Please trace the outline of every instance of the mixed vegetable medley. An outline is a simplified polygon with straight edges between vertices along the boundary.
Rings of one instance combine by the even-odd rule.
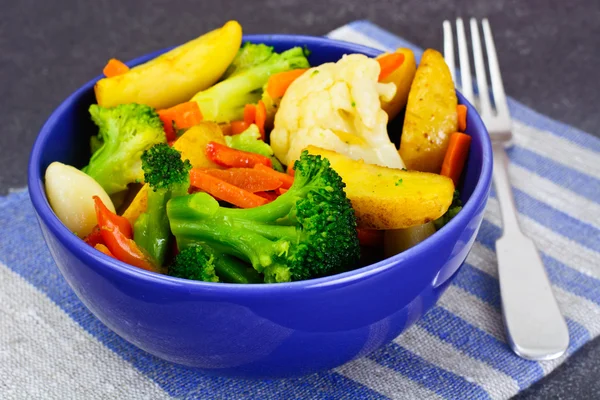
[[[457,187],[469,151],[470,137],[466,133],[466,107],[458,105],[450,73],[440,53],[430,49],[424,52],[418,68],[412,51],[404,48],[372,58],[359,54],[346,54],[339,61],[316,65],[309,64],[310,48],[296,47],[279,53],[262,43],[242,43],[242,27],[234,20],[133,69],[112,58],[104,68],[104,77],[95,84],[96,102],[88,110],[99,130],[90,139],[91,158],[82,170],[54,161],[45,172],[46,195],[56,215],[72,232],[100,252],[140,268],[181,278],[214,282],[249,283],[298,281],[344,272],[364,264],[367,254],[394,255],[425,239],[448,222],[462,209]],[[397,116],[403,126],[391,124]]]

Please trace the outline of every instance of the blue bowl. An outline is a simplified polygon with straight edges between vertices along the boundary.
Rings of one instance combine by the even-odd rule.
[[[69,231],[54,214],[45,195],[43,179],[46,167],[55,160],[80,167],[87,163],[89,133],[97,131],[88,114],[88,106],[95,102],[93,87],[97,77],[75,92],[55,110],[43,127],[32,149],[28,174],[29,191],[45,240],[62,274],[76,294],[98,319],[123,338],[157,357],[219,375],[261,378],[298,376],[336,367],[375,350],[389,342],[410,326],[432,307],[457,273],[471,248],[481,223],[490,188],[492,168],[491,144],[486,129],[475,109],[459,94],[460,103],[468,105],[468,132],[472,137],[472,144],[461,191],[465,205],[463,210],[448,224],[428,239],[407,251],[371,265],[338,275],[306,281],[277,284],[243,285],[189,281],[145,271],[110,258],[88,246]],[[273,45],[277,51],[305,45],[311,50],[311,65],[338,60],[345,53],[358,53],[374,56],[381,52],[371,48],[317,37],[284,35],[245,35],[245,40]],[[142,63],[159,55],[162,51],[147,55],[130,62],[130,66]]]

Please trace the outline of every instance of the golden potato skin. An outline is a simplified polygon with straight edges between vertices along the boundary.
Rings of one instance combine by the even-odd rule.
[[[133,227],[133,225],[139,216],[141,214],[146,211],[147,207],[148,194],[149,186],[146,184],[144,184],[127,208],[123,213],[122,216],[129,220]]]
[[[439,173],[441,168],[451,133],[457,132],[457,99],[451,75],[442,55],[434,49],[427,49],[424,53],[415,75],[409,94],[399,152],[406,166],[410,170]]]
[[[182,158],[184,160],[188,159],[194,168],[222,168],[213,162],[207,157],[205,150],[207,145],[210,141],[226,145],[226,143],[220,127],[216,123],[205,121],[188,129],[184,134],[175,141],[172,147],[181,152]]]
[[[167,52],[154,59],[133,68],[124,74],[99,80],[94,87],[98,104],[104,107],[111,107],[126,103],[136,103],[145,104],[158,109],[164,109],[189,100],[194,94],[211,86],[218,80],[232,61],[240,48],[242,37],[242,29],[239,23],[235,21],[229,21],[222,27],[207,33]]]
[[[416,71],[416,63],[414,54],[412,50],[407,48],[399,48],[394,52],[403,54],[405,58],[403,64],[391,74],[380,82],[385,83],[394,83],[396,87],[396,93],[391,101],[387,102],[382,102],[382,108],[388,115],[388,120],[390,121],[396,117],[402,110],[406,106],[410,90]],[[378,58],[388,53],[384,53],[376,58]]]
[[[440,175],[415,171],[408,171],[393,169],[365,163],[361,160],[357,161],[338,153],[313,146],[307,146],[309,154],[320,155],[329,160],[332,167],[341,177],[346,186],[345,191],[355,211],[359,228],[363,228],[384,230],[393,229],[401,229],[423,224],[438,218],[446,212],[452,201],[454,185],[451,179]]]

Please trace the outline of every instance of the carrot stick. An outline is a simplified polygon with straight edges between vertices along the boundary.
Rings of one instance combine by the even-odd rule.
[[[249,125],[255,122],[256,116],[256,105],[252,104],[246,104],[244,108],[243,120]]]
[[[403,64],[405,58],[404,54],[400,53],[390,53],[376,59],[380,65],[380,72],[378,80],[381,81],[387,77],[398,68]]]
[[[231,121],[231,135],[234,135],[239,134],[245,131],[250,125],[245,121]]]
[[[217,198],[239,207],[242,208],[251,208],[266,204],[267,200],[248,191],[230,184],[199,169],[192,169],[190,173],[190,179],[191,185],[199,188]]]
[[[206,147],[206,153],[209,159],[215,163],[224,167],[243,168],[252,168],[258,164],[263,164],[268,167],[272,167],[272,163],[270,158],[257,154],[234,149],[222,144],[210,141]]]
[[[276,99],[282,97],[285,93],[287,89],[291,84],[295,80],[303,74],[308,69],[296,69],[294,70],[281,72],[271,75],[268,80],[266,90],[271,98]]]
[[[447,151],[442,166],[441,175],[449,177],[453,180],[455,187],[457,185],[463,170],[469,150],[471,138],[468,134],[457,132],[451,135]]]
[[[281,195],[288,191],[289,190],[282,187],[278,188],[277,191],[278,195]]]
[[[233,135],[232,130],[231,123],[221,123],[223,124],[219,124],[219,126],[221,130],[223,135],[228,136],[229,136]]]
[[[460,132],[464,132],[466,131],[467,119],[467,106],[465,105],[461,104],[457,105],[458,127],[458,131]]]
[[[261,134],[261,140],[263,140],[264,142],[265,137],[265,133],[266,113],[266,109],[265,105],[262,100],[259,100],[256,109],[255,123],[259,129],[259,130]]]
[[[244,168],[231,168],[226,170],[216,169],[210,169],[203,171],[210,175],[218,178],[233,185],[253,193],[259,192],[276,190],[282,186],[282,181],[268,172],[254,168],[256,169]],[[262,166],[266,169],[270,169],[268,167]]]
[[[106,65],[103,70],[104,75],[109,78],[123,74],[129,71],[129,67],[122,62],[114,58],[111,58]]]
[[[260,192],[257,192],[254,194],[266,200],[268,201],[266,202],[270,202],[274,200],[278,197],[276,193],[275,192],[271,192],[264,191]]]
[[[287,174],[291,176],[292,177],[294,177],[295,173],[294,167],[294,163],[292,162],[291,164],[287,166]]]
[[[287,174],[276,171],[261,164],[254,165],[254,169],[267,173],[274,178],[282,182],[281,188],[285,189],[289,189],[292,185],[294,181],[293,177]]]
[[[158,114],[163,124],[168,141],[173,141],[176,137],[175,127],[178,129],[186,129],[198,124],[202,121],[202,115],[197,103],[193,101],[182,103],[168,109],[159,110]]]
[[[364,246],[373,247],[379,247],[383,245],[384,235],[384,231],[382,230],[369,229],[357,228],[358,237],[360,245]]]

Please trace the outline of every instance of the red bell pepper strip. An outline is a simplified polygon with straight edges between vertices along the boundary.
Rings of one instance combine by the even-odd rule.
[[[252,168],[258,164],[263,164],[268,167],[272,167],[272,163],[270,158],[257,154],[234,149],[222,144],[210,141],[206,147],[206,154],[210,160],[219,165],[232,168]]]

